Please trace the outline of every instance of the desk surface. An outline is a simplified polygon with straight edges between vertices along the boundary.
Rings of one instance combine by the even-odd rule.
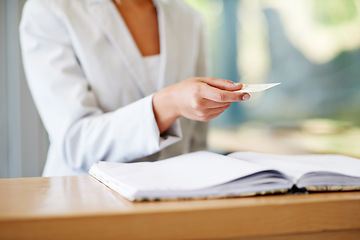
[[[131,203],[89,176],[76,176],[72,177],[0,179],[0,239],[22,239],[26,238],[41,239],[155,239],[257,239],[360,239],[360,192],[328,193],[322,193],[302,195],[282,195],[226,199]]]

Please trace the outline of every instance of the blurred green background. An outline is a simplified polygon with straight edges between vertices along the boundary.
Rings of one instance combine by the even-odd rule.
[[[242,103],[233,103],[225,113],[211,122],[211,128],[209,143],[211,149],[222,152],[242,150],[283,153],[340,153],[360,157],[360,62],[360,1],[354,0],[296,0],[292,1],[280,0],[183,0],[202,13],[207,29],[213,76],[247,83],[262,83],[281,82],[282,84],[261,94],[253,94],[250,101]]]

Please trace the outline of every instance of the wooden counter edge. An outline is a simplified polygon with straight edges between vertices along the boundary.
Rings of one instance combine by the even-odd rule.
[[[39,219],[9,220],[0,220],[0,239],[22,239],[30,235],[35,239],[54,239],[77,238],[98,239],[188,239],[228,239],[250,237],[254,238],[265,236],[310,234],[329,232],[338,232],[360,234],[360,199],[341,199],[337,201],[319,201],[297,204],[263,206],[236,206],[228,208],[198,209],[191,209],[179,211],[139,212],[135,214],[119,214],[76,216],[64,216]]]

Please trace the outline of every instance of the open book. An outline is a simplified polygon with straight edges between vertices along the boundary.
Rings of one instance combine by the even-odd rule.
[[[127,163],[100,162],[92,166],[89,173],[101,182],[131,201],[136,201],[170,199],[211,198],[256,195],[288,192],[291,188],[304,189],[310,191],[325,191],[360,190],[360,159],[339,155],[279,155],[248,152],[236,152],[225,156],[210,152],[203,151],[182,155],[164,160],[153,162]]]

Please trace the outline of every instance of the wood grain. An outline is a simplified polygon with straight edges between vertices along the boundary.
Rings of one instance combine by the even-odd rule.
[[[131,203],[89,176],[75,176],[71,177],[6,179],[0,179],[0,239],[122,239],[236,239],[341,239],[360,239],[360,192],[324,193],[301,195],[282,195],[226,199]]]

